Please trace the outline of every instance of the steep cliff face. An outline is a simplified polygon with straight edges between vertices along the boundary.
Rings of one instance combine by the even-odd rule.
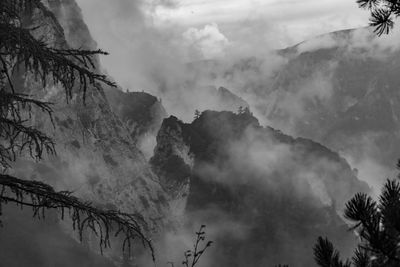
[[[206,223],[219,245],[212,253],[212,266],[258,266],[276,264],[283,260],[295,266],[313,266],[310,250],[316,237],[320,234],[331,236],[343,248],[349,249],[354,239],[346,233],[346,225],[336,213],[355,192],[369,190],[365,183],[359,181],[346,161],[337,154],[317,143],[306,139],[295,139],[271,128],[261,127],[256,119],[249,113],[236,114],[229,112],[204,111],[201,116],[190,124],[183,123],[173,116],[164,121],[158,136],[155,154],[151,161],[154,170],[159,176],[162,185],[169,194],[170,203],[180,203],[180,213],[189,223],[196,222]],[[184,197],[178,193],[184,187]]]
[[[126,123],[131,135],[132,139],[137,140],[146,134],[156,134],[161,125],[163,119],[167,117],[167,114],[159,99],[145,92],[123,92],[112,88],[111,90],[106,90],[106,95],[112,110],[122,121]]]
[[[136,145],[144,154],[148,160],[153,155],[153,151],[156,144],[156,136],[163,119],[167,117],[167,114],[162,104],[161,100],[154,96],[144,92],[124,92],[115,88],[105,89],[106,97],[110,104],[111,109],[123,123],[128,130],[132,139]]]
[[[77,89],[73,93],[73,98],[67,103],[64,90],[60,85],[49,82],[44,91],[41,83],[37,82],[30,73],[15,73],[14,78],[18,83],[20,91],[36,98],[54,103],[53,123],[46,114],[35,111],[31,123],[53,138],[56,144],[57,155],[50,155],[40,162],[36,162],[28,157],[22,157],[14,165],[12,171],[17,177],[44,181],[52,185],[58,190],[69,190],[82,199],[103,207],[115,209],[136,215],[144,230],[150,235],[158,232],[169,222],[168,215],[169,206],[166,200],[166,195],[160,185],[157,176],[153,173],[142,152],[138,149],[130,131],[112,111],[104,93],[104,85],[100,84],[89,86],[84,103],[81,94]],[[45,1],[41,9],[35,9],[30,17],[26,20],[32,27],[39,26],[34,32],[35,37],[45,40],[50,46],[65,48],[76,46],[95,49],[95,42],[91,39],[86,26],[83,22],[79,9],[74,1],[55,1]],[[8,231],[16,231],[15,227],[6,225]],[[102,71],[97,61],[97,70]]]
[[[58,23],[63,30],[63,34],[66,41],[70,46],[74,48],[89,49],[96,49],[97,45],[84,21],[81,10],[75,0],[42,0],[44,4],[56,19]]]
[[[159,186],[157,177],[153,174],[140,150],[136,147],[129,131],[112,111],[105,96],[103,85],[97,84],[88,89],[87,99],[84,104],[80,92],[76,92],[70,103],[66,103],[63,89],[58,85],[48,86],[44,92],[40,90],[40,86],[33,81],[33,77],[27,76],[24,83],[31,85],[25,89],[31,94],[56,104],[54,108],[54,117],[55,127],[53,128],[49,119],[44,116],[35,117],[35,123],[53,137],[56,141],[58,154],[56,158],[48,160],[55,161],[62,166],[49,166],[50,169],[55,167],[55,171],[61,172],[66,171],[65,179],[57,178],[68,185],[67,176],[76,177],[70,186],[79,186],[81,193],[97,202],[113,205],[117,208],[129,212],[143,213],[146,218],[149,214],[150,229],[157,225],[156,219],[164,212],[166,207],[163,201],[163,192]],[[73,21],[65,26],[70,34],[86,33],[87,28],[81,19],[79,9],[73,1],[67,1],[67,5],[58,1],[49,1],[56,15],[60,13],[66,16],[63,21]],[[47,31],[37,32],[38,38],[42,35],[54,39],[53,46],[62,43],[69,45],[65,39],[63,30],[53,16],[42,11],[38,13],[36,23],[47,26]],[[83,43],[90,47],[94,42],[89,39]],[[82,31],[72,31],[77,28]],[[148,205],[154,202],[156,206]]]
[[[151,157],[155,144],[155,137],[161,125],[162,121],[167,115],[160,99],[145,92],[125,92],[120,88],[116,88],[104,87],[103,90],[112,111],[120,120],[128,130],[131,137],[135,144],[145,155],[147,159]],[[47,5],[57,19],[64,31],[64,35],[66,40],[71,47],[79,47],[83,49],[97,49],[97,45],[91,36],[89,29],[85,23],[80,9],[75,0],[59,1],[61,0],[48,0]]]

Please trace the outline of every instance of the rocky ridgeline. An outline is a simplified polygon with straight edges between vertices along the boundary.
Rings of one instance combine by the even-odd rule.
[[[282,259],[296,266],[312,266],[311,249],[316,237],[321,234],[331,236],[341,248],[349,248],[355,239],[350,235],[346,235],[346,225],[337,213],[354,192],[370,190],[366,184],[358,180],[348,163],[336,153],[319,144],[307,139],[293,138],[269,127],[261,127],[256,119],[249,113],[235,114],[231,112],[205,111],[189,125],[172,116],[164,121],[157,137],[157,146],[153,157],[150,162],[164,189],[169,195],[169,201],[176,215],[189,224],[199,221],[208,225],[219,245],[211,253],[219,266],[257,266],[276,264]]]

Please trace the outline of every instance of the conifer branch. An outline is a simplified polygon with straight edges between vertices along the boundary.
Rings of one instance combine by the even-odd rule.
[[[113,210],[103,210],[95,207],[89,202],[83,202],[71,195],[71,192],[67,191],[56,192],[51,186],[37,181],[29,181],[20,179],[4,174],[0,174],[0,216],[2,204],[14,203],[21,207],[28,207],[32,208],[34,217],[40,219],[44,219],[47,210],[52,209],[58,210],[61,214],[61,220],[68,214],[72,220],[74,229],[78,232],[80,240],[82,241],[84,230],[89,228],[99,239],[99,247],[102,253],[104,248],[110,248],[110,239],[112,232],[116,237],[123,234],[123,250],[131,250],[132,243],[135,239],[139,239],[144,246],[150,249],[154,261],[154,250],[152,246],[151,241],[144,236],[143,231],[133,215]]]

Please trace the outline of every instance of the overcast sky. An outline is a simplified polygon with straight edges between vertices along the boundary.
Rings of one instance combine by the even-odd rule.
[[[306,21],[317,17],[321,18],[327,15],[335,16],[339,18],[343,18],[348,17],[348,23],[356,23],[362,14],[359,10],[355,2],[351,0],[180,0],[175,2],[175,5],[165,6],[159,6],[158,13],[161,19],[168,19],[186,25],[199,25],[213,22],[217,23],[224,22],[236,22],[243,19],[251,20],[258,16],[265,16],[276,19],[280,22]]]
[[[272,34],[275,42],[272,46],[281,47],[287,46],[319,34],[335,30],[365,26],[368,20],[368,15],[366,11],[360,10],[354,0],[112,0],[77,0],[87,16],[97,16],[98,20],[89,19],[88,23],[91,28],[101,27],[101,20],[109,10],[105,9],[100,10],[95,8],[102,2],[121,6],[125,15],[132,7],[140,5],[140,10],[150,17],[155,26],[173,25],[177,27],[188,28],[200,28],[212,24],[217,25],[219,29],[228,39],[243,38],[243,28],[246,28],[247,34],[251,36],[253,27],[254,34],[260,34],[260,30],[265,30],[264,35]],[[125,23],[133,22],[130,17]],[[266,36],[265,41],[269,40],[272,36]],[[138,15],[132,10],[132,16]],[[108,20],[102,23],[109,23]]]
[[[174,2],[175,5],[162,6],[158,6],[154,13],[155,21],[159,21],[173,23],[187,27],[200,27],[207,24],[216,23],[224,34],[229,35],[233,38],[234,32],[244,24],[253,24],[254,27],[260,27],[260,21],[262,21],[266,30],[272,27],[274,28],[274,35],[278,35],[279,41],[274,46],[286,46],[318,34],[335,30],[358,27],[363,26],[367,24],[367,12],[360,10],[354,0],[179,0]]]
[[[354,0],[77,0],[82,10],[86,22],[99,47],[111,53],[102,59],[103,65],[123,86],[138,87],[147,84],[145,76],[161,73],[160,69],[179,72],[178,67],[172,68],[171,64],[196,60],[223,57],[228,58],[244,56],[260,56],[268,50],[287,47],[321,34],[337,30],[366,26],[368,22],[368,13],[358,8]]]

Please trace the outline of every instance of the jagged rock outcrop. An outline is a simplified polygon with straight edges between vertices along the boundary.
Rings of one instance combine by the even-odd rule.
[[[156,135],[164,118],[166,118],[167,114],[160,100],[156,97],[150,94],[143,92],[125,92],[115,89],[106,90],[106,95],[112,110],[127,126],[130,132],[130,134],[133,140],[139,140],[144,135],[149,134]]]
[[[162,126],[157,136],[157,144],[154,155],[150,160],[151,165],[160,178],[160,182],[164,189],[169,195],[169,201],[172,211],[176,217],[180,217],[184,214],[189,188],[191,172],[191,168],[193,167],[193,158],[190,152],[190,148],[185,139],[184,132],[179,121],[176,117],[172,116],[163,122]]]
[[[158,135],[155,154],[151,161],[154,171],[159,175],[161,183],[167,192],[171,203],[180,203],[181,210],[177,214],[189,223],[206,223],[219,245],[212,253],[212,266],[255,266],[272,265],[284,261],[295,266],[313,266],[311,251],[312,245],[318,235],[327,235],[333,238],[340,247],[348,249],[355,239],[346,233],[346,225],[337,212],[355,192],[369,190],[366,184],[359,181],[346,161],[336,153],[321,145],[310,140],[299,138],[295,139],[269,127],[261,127],[256,119],[249,113],[235,114],[231,112],[206,111],[190,124],[186,124],[173,117],[165,119]]]
[[[142,151],[148,160],[153,155],[153,151],[156,144],[156,136],[158,131],[161,126],[162,120],[167,117],[167,114],[160,99],[150,94],[143,92],[126,92],[113,88],[105,89],[106,96],[110,104],[111,109],[123,123],[128,130],[132,139],[137,147]]]

